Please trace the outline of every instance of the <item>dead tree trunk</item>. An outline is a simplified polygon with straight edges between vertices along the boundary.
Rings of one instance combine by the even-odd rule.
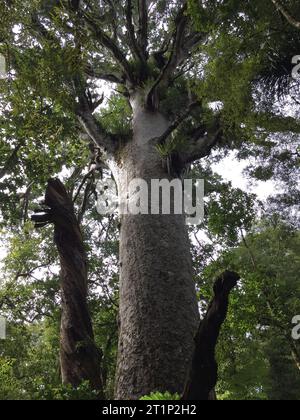
[[[98,391],[99,398],[103,398],[103,389],[101,373],[101,354],[95,345],[91,319],[87,303],[87,259],[80,227],[75,214],[73,203],[64,186],[58,179],[48,181],[45,199],[45,204],[49,209],[43,210],[43,214],[36,214],[32,218],[36,223],[37,228],[53,222],[55,229],[54,239],[60,256],[61,272],[61,287],[62,307],[60,341],[60,359],[62,379],[63,383],[77,387],[84,381],[88,381],[93,389]]]
[[[229,301],[229,297],[230,293],[237,283],[240,278],[237,273],[226,271],[216,281],[214,287],[215,296],[209,306],[206,316],[201,322],[195,338],[195,347],[192,364],[183,396],[181,400],[213,400],[214,390],[217,383],[218,375],[218,366],[215,357],[215,350],[222,325],[226,319]]]

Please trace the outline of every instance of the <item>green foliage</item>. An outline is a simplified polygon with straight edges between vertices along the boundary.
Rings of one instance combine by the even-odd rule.
[[[76,388],[66,385],[61,385],[54,387],[50,384],[46,384],[41,386],[39,390],[34,394],[34,399],[37,400],[69,400],[67,401],[76,400],[98,400],[97,391],[92,391],[88,382],[83,382],[80,386]]]
[[[215,235],[224,238],[230,244],[235,244],[238,240],[241,230],[248,230],[250,229],[255,218],[255,195],[246,193],[239,189],[233,189],[229,184],[219,193],[215,193],[210,196],[210,200],[207,207],[208,218],[208,229]]]
[[[15,361],[0,357],[0,400],[15,400],[20,399],[21,395],[19,388],[19,384],[13,373],[13,365]]]
[[[240,273],[242,279],[238,289],[233,293],[226,323],[222,332],[218,349],[218,359],[220,363],[220,381],[218,387],[218,393],[222,399],[249,400],[256,399],[299,399],[300,382],[297,368],[292,354],[294,345],[299,351],[299,343],[291,341],[291,321],[295,314],[300,313],[298,274],[300,260],[299,233],[274,218],[271,222],[259,223],[238,247],[224,253],[218,260],[214,262],[204,270],[204,276],[214,279],[216,274],[223,267],[236,270]],[[206,302],[210,300],[211,283],[202,284],[201,296]],[[284,374],[284,379],[279,379]]]
[[[100,112],[99,118],[103,127],[116,136],[122,136],[127,137],[131,132],[131,111],[127,99],[119,95],[114,94],[110,97],[108,107]]]
[[[154,392],[149,395],[141,398],[139,399],[142,400],[146,400],[144,401],[151,400],[164,400],[168,401],[175,400],[180,400],[180,396],[177,394],[175,394],[175,395],[168,392],[164,393],[156,392]]]

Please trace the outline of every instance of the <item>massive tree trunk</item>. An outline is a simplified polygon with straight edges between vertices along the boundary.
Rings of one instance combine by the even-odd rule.
[[[192,273],[192,265],[189,242],[184,215],[129,215],[121,215],[120,262],[120,329],[116,392],[116,399],[136,399],[153,391],[169,391],[174,393],[183,391],[187,370],[191,361],[194,344],[193,340],[199,317],[194,283]],[[122,200],[126,200],[126,182],[138,178],[144,179],[149,186],[152,179],[171,179],[168,171],[163,167],[161,159],[151,139],[160,136],[166,128],[168,123],[160,114],[143,111],[133,106],[135,112],[133,141],[127,144],[121,151],[118,163],[113,170]]]
[[[198,317],[187,234],[182,217],[168,216],[143,216],[123,216],[122,221],[120,252],[121,263],[120,294],[120,332],[116,398],[121,399],[127,399],[138,398],[153,391],[169,391],[173,393],[182,393],[187,370],[191,359],[193,348],[193,339]]]
[[[62,183],[58,180],[49,180],[44,204],[51,209],[44,215],[37,215],[32,217],[37,224],[54,223],[55,229],[55,234],[54,238],[59,252],[61,268],[61,289],[62,307],[60,341],[60,359],[62,379],[64,384],[70,384],[75,387],[79,386],[83,381],[88,381],[93,389],[98,391],[99,398],[103,398],[103,390],[101,374],[101,355],[95,344],[91,320],[87,303],[87,259],[80,227],[74,212],[73,204]]]
[[[118,185],[120,201],[125,201],[127,197],[126,184],[139,177],[149,185],[153,179],[172,179],[172,173],[181,174],[184,166],[209,155],[223,135],[218,114],[206,124],[205,119],[193,118],[192,111],[202,113],[204,109],[183,75],[185,66],[190,60],[196,47],[206,40],[207,34],[195,32],[193,24],[187,13],[187,1],[171,7],[174,19],[158,51],[156,36],[152,38],[149,22],[156,26],[157,22],[152,20],[148,2],[142,0],[136,9],[131,1],[126,2],[126,8],[122,11],[128,36],[117,40],[110,38],[107,31],[103,30],[95,20],[85,14],[84,18],[89,34],[113,57],[115,68],[107,67],[101,78],[120,85],[131,106],[132,123],[129,132],[120,131],[116,134],[106,129],[94,113],[99,103],[91,93],[89,81],[84,84],[74,80],[78,101],[76,112],[79,121],[86,134],[102,151],[105,162],[111,169]],[[135,399],[152,391],[183,392],[186,374],[191,362],[194,345],[193,339],[199,318],[188,238],[184,215],[140,215],[121,215],[120,264],[120,330],[116,388],[116,398],[121,399]],[[173,100],[173,87],[177,92],[180,104],[174,104],[174,112],[168,111],[166,103]],[[166,150],[168,157],[163,165],[157,146]],[[184,136],[187,140],[183,147],[176,149],[176,139],[181,144]],[[176,160],[176,171],[172,171],[170,159]],[[182,87],[177,86],[175,81],[182,76]],[[187,127],[178,136],[181,127],[186,121]],[[129,50],[132,54],[130,61],[126,58]],[[129,41],[123,49],[126,37]]]
[[[215,296],[210,304],[206,315],[201,322],[195,338],[195,348],[191,370],[189,374],[182,400],[212,400],[217,399],[214,390],[217,383],[218,375],[218,366],[215,357],[216,346],[222,325],[226,318],[227,314],[230,293],[237,283],[241,276],[233,272],[225,271],[216,281],[214,287]]]

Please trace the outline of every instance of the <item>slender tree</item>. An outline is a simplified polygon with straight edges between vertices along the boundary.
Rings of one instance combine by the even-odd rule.
[[[37,214],[31,217],[39,229],[49,223],[53,223],[55,228],[54,239],[59,253],[61,269],[61,297],[62,303],[60,345],[60,362],[62,379],[63,383],[77,387],[84,381],[89,381],[91,388],[98,391],[99,397],[103,399],[103,389],[101,369],[101,353],[95,344],[92,325],[87,303],[87,259],[80,227],[76,217],[72,200],[62,183],[57,178],[48,181],[44,204],[48,207],[42,210],[43,214]]]

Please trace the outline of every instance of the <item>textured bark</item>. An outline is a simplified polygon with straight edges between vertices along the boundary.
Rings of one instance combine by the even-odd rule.
[[[201,322],[195,338],[195,348],[191,370],[188,379],[182,399],[183,400],[213,400],[214,390],[217,383],[218,375],[218,366],[215,357],[215,350],[222,325],[226,319],[229,301],[229,296],[231,291],[237,284],[240,278],[238,274],[232,272],[226,271],[216,280],[214,287],[215,296],[209,306],[206,316]]]
[[[101,355],[95,344],[91,320],[87,303],[87,259],[80,227],[74,212],[73,204],[62,183],[58,180],[49,180],[44,204],[50,209],[44,216],[33,216],[33,220],[38,223],[54,223],[55,229],[55,242],[59,252],[61,268],[61,287],[62,307],[60,341],[60,359],[62,379],[63,383],[76,387],[86,380],[90,382],[91,387],[98,391],[99,397],[103,397],[103,390],[101,374]]]
[[[116,391],[116,399],[136,399],[153,391],[183,392],[187,368],[191,361],[194,346],[193,339],[199,319],[188,237],[184,215],[122,215],[121,220],[120,259],[120,328]],[[149,184],[152,179],[170,178],[163,166],[161,159],[150,139],[161,135],[167,127],[167,121],[159,114],[145,112],[133,103],[135,112],[133,141],[127,144],[122,151],[118,164],[114,169],[114,174],[118,184],[120,196],[125,199],[126,190],[125,179],[141,178]]]
[[[186,375],[193,349],[193,338],[197,322],[197,309],[194,286],[192,280],[192,270],[189,252],[189,244],[182,218],[173,216],[129,216],[122,219],[121,242],[120,250],[121,260],[120,307],[120,329],[117,395],[117,399],[127,399],[138,398],[153,391],[159,391],[182,392]]]
[[[300,352],[294,340],[292,340],[289,336],[289,338],[291,349],[293,359],[298,370],[300,371]]]

